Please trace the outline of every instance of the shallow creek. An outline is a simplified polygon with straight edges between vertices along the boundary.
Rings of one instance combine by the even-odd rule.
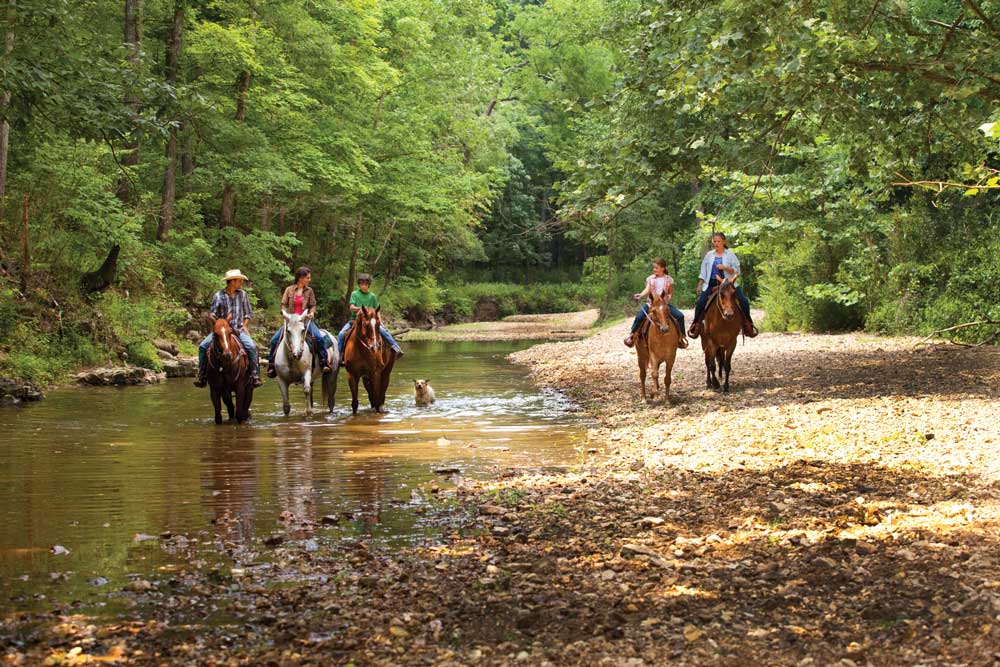
[[[40,403],[0,409],[0,609],[22,609],[96,597],[97,589],[120,587],[131,578],[170,569],[191,556],[191,548],[170,549],[160,535],[168,532],[196,544],[247,543],[286,527],[289,516],[316,522],[315,540],[371,540],[403,545],[437,540],[448,528],[427,511],[433,486],[449,487],[465,476],[486,476],[500,469],[556,467],[574,459],[585,429],[564,396],[532,385],[524,368],[508,363],[506,355],[531,343],[411,343],[394,373],[384,415],[363,408],[352,418],[346,373],[341,372],[334,415],[318,409],[311,421],[305,418],[301,388],[293,388],[292,415],[283,417],[277,383],[271,379],[255,396],[251,426],[214,425],[208,393],[181,379],[139,388],[66,388],[53,391]],[[432,407],[414,406],[413,379],[428,378],[438,394]],[[443,476],[441,468],[459,468],[459,476]],[[336,515],[338,522],[324,527],[322,518]],[[53,554],[55,544],[70,553]]]

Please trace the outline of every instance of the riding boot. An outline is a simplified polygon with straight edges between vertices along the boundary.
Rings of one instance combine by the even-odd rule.
[[[273,358],[268,360],[268,366],[266,372],[267,377],[272,378],[276,378],[276,366]]]
[[[697,339],[701,335],[702,329],[701,322],[695,321],[691,326],[688,332],[689,337],[693,339]]]
[[[634,334],[629,334],[629,336],[625,338],[623,342],[625,346],[630,348],[634,346]]]
[[[743,318],[742,327],[743,334],[747,337],[753,338],[757,336],[759,332],[758,331],[749,316]]]
[[[404,352],[403,351],[399,346],[396,346],[392,348],[396,354],[397,358],[400,358],[404,356]]]
[[[207,385],[207,381],[206,370],[203,368],[199,368],[197,378],[193,383],[195,387],[203,388]]]
[[[252,377],[252,384],[254,388],[258,388],[262,386],[263,382],[260,378],[259,375],[256,375]]]
[[[682,335],[678,338],[678,348],[683,349],[687,349],[689,344],[688,343],[687,339]]]
[[[332,371],[329,363],[328,352],[324,345],[322,340],[319,340],[316,347],[320,360],[320,364],[322,373],[328,373]]]

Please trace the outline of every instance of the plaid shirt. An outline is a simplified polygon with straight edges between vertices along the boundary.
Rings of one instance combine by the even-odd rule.
[[[231,297],[224,288],[214,294],[210,310],[213,317],[218,318],[226,318],[231,313],[235,314],[230,325],[235,332],[242,331],[245,321],[252,317],[252,309],[245,291],[241,289],[236,291]]]

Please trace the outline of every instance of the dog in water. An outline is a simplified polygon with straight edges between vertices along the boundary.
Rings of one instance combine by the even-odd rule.
[[[414,385],[415,401],[417,406],[426,406],[435,402],[435,393],[433,388],[428,381],[422,379],[418,380],[414,379]]]

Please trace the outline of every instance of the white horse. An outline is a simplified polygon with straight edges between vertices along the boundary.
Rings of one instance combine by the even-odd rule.
[[[318,355],[314,355],[306,341],[306,334],[311,314],[308,310],[301,314],[290,314],[282,310],[284,321],[284,331],[275,353],[275,368],[278,382],[282,397],[284,414],[289,416],[290,408],[288,389],[290,384],[299,383],[303,385],[306,402],[306,416],[311,418],[313,410],[312,384],[317,375],[322,376],[322,395],[329,411],[333,412],[340,356],[335,337],[321,330],[328,344],[326,348],[331,369],[331,373],[323,374],[319,366]],[[324,340],[317,340],[315,344],[324,345]]]

